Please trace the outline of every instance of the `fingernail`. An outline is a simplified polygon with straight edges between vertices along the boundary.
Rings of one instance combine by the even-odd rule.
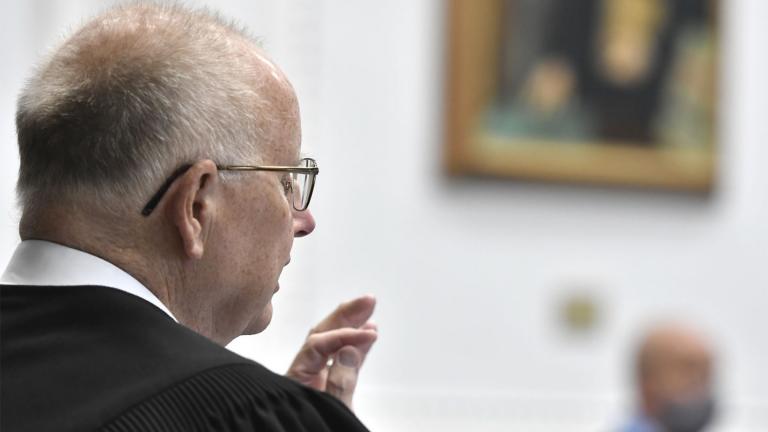
[[[358,367],[359,363],[359,356],[353,351],[345,351],[347,350],[339,352],[338,360],[342,365],[347,367],[354,368]]]

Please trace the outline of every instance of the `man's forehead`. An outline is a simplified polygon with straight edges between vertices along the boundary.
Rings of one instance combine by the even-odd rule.
[[[266,146],[262,146],[258,156],[261,164],[268,165],[279,165],[292,166],[297,165],[302,157],[300,136],[282,136],[269,140]]]
[[[300,159],[301,141],[301,125],[298,100],[292,85],[284,73],[259,46],[251,43],[247,46],[247,54],[250,58],[250,62],[253,91],[259,96],[252,100],[257,104],[252,108],[260,114],[254,118],[258,124],[256,128],[262,132],[262,144],[255,147],[258,154],[259,163],[269,165],[296,165]]]
[[[253,43],[249,42],[243,48],[247,51],[247,55],[251,58],[252,66],[255,69],[260,81],[273,87],[281,89],[289,93],[293,93],[293,89],[289,80],[285,74],[280,68],[268,55],[263,49]]]

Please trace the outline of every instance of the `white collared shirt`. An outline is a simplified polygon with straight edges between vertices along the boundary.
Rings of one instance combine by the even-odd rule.
[[[178,321],[166,306],[147,288],[129,274],[106,260],[82,251],[55,243],[41,240],[25,240],[18,245],[1,279],[0,283],[11,285],[52,286],[74,286],[93,285],[114,288],[144,299],[159,308],[175,320]]]

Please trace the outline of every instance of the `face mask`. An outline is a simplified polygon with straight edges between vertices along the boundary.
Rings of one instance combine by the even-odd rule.
[[[670,402],[666,404],[657,420],[664,429],[665,432],[697,432],[702,431],[714,416],[716,408],[714,399],[710,396],[705,396],[699,398],[681,401]]]

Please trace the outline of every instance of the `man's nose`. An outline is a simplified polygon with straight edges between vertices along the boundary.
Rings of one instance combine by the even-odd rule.
[[[294,237],[303,237],[308,235],[314,231],[316,224],[315,220],[310,210],[308,209],[302,211],[298,211],[294,210],[293,225]]]

